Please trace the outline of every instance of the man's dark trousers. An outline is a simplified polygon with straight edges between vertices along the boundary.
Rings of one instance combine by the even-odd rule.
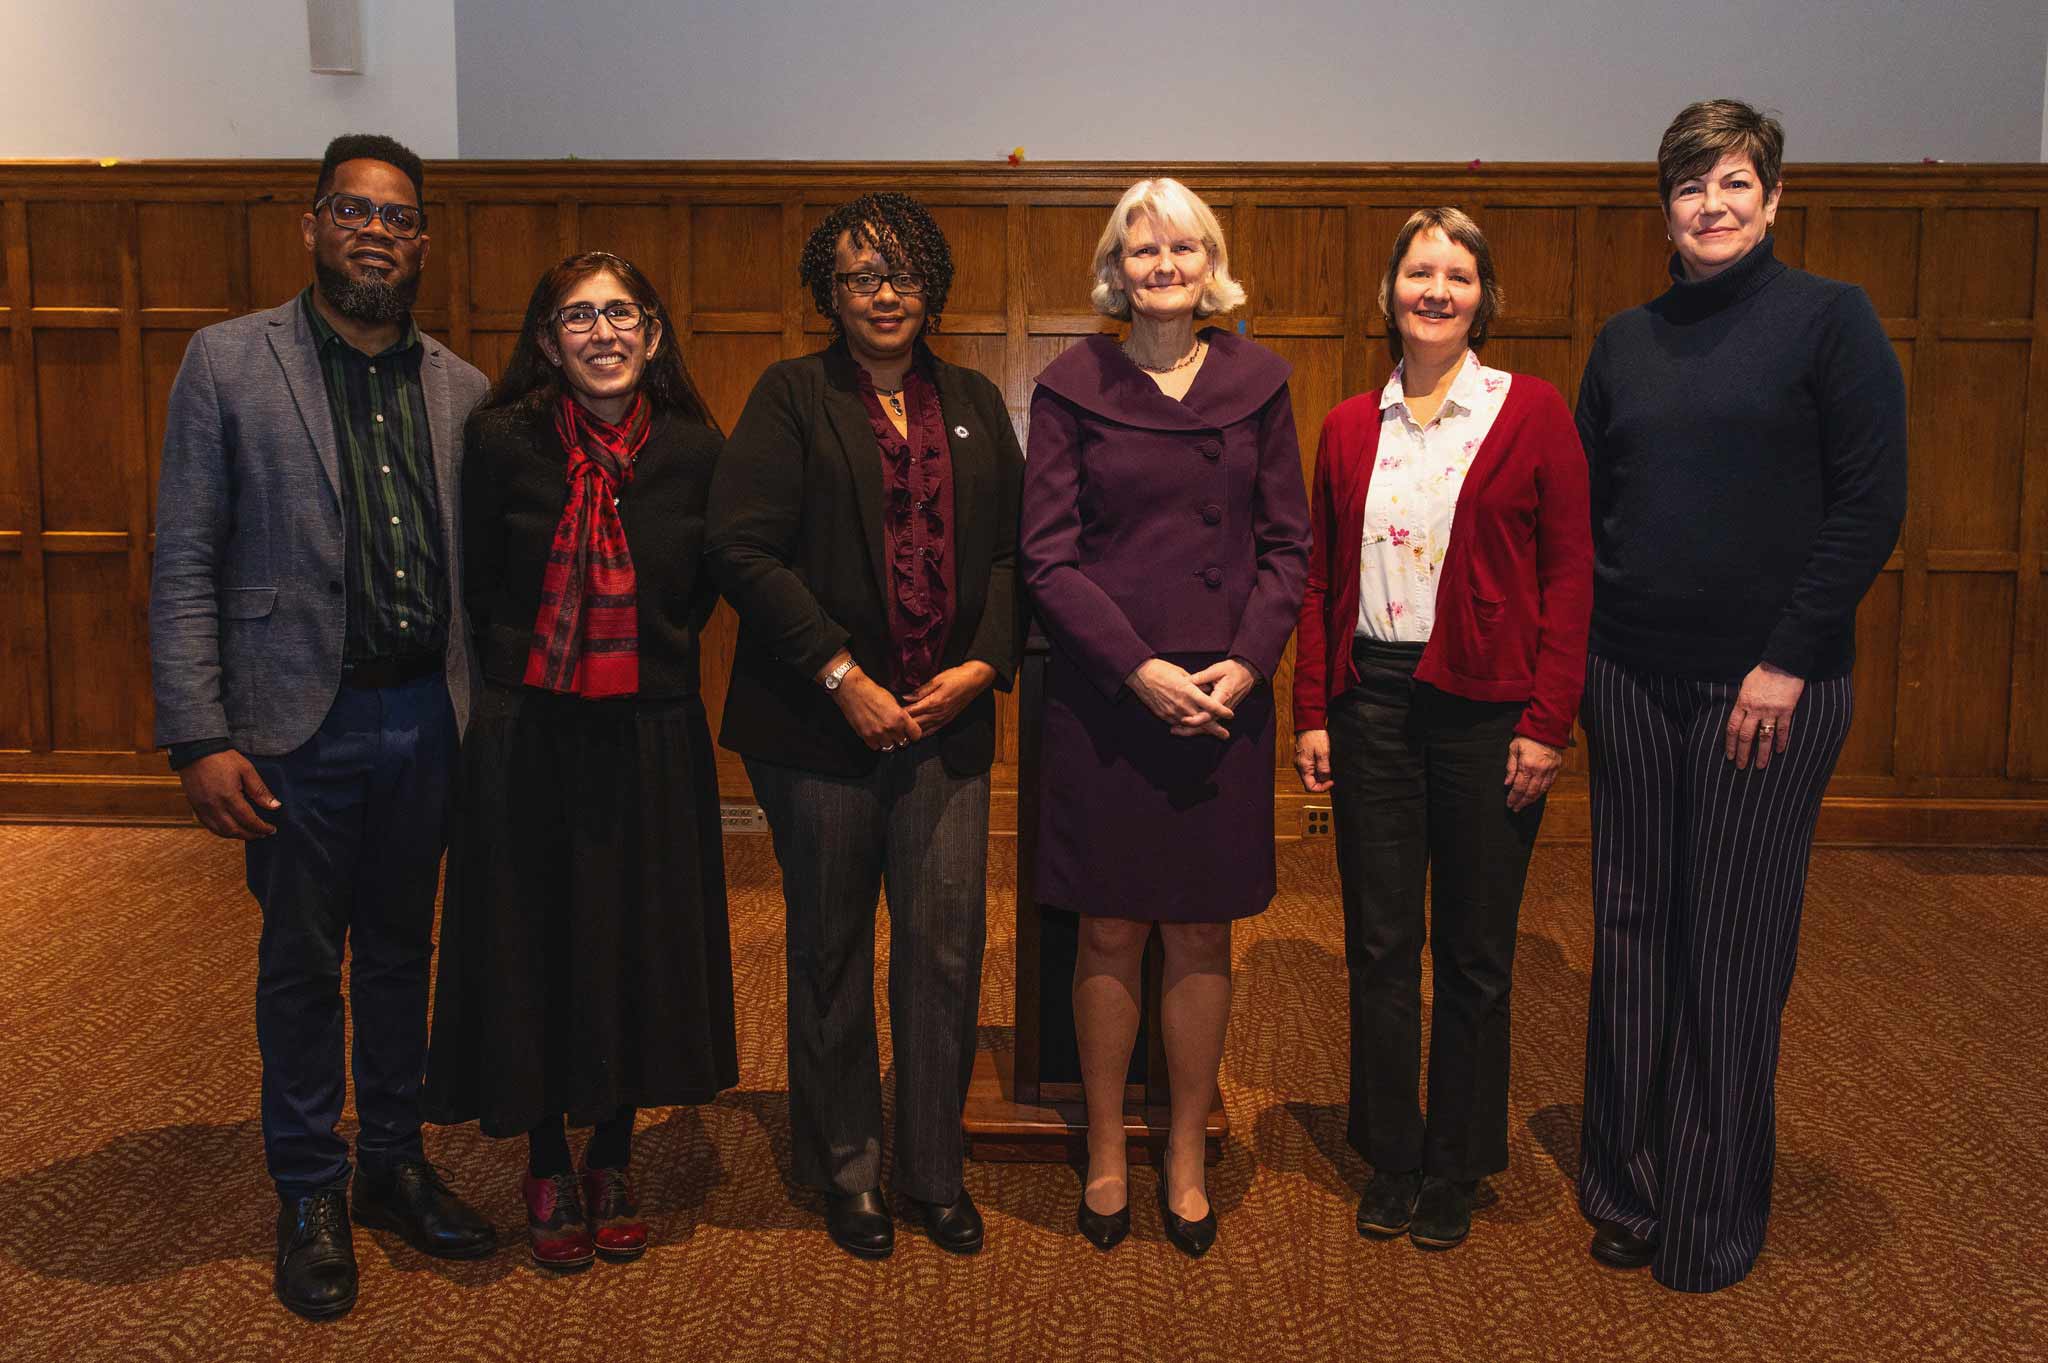
[[[281,1194],[290,1200],[346,1179],[350,1171],[347,1145],[336,1132],[344,1101],[344,1020],[339,978],[345,945],[352,951],[350,993],[355,1022],[353,1063],[359,1119],[358,1158],[372,1169],[422,1155],[417,1107],[427,1041],[426,1017],[434,905],[458,744],[457,723],[439,666],[429,675],[394,686],[360,689],[344,684],[320,728],[307,742],[284,756],[250,758],[282,809],[266,815],[279,831],[247,844],[248,885],[263,910],[255,1017],[262,1064],[262,1122],[267,1164]]]

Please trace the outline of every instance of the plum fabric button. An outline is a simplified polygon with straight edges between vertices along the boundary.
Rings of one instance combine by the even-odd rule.
[[[1205,584],[1212,589],[1219,588],[1223,582],[1223,574],[1219,567],[1210,567],[1203,570],[1202,577]]]
[[[1219,524],[1222,517],[1220,505],[1214,503],[1204,504],[1200,511],[1200,516],[1205,524],[1213,526]]]

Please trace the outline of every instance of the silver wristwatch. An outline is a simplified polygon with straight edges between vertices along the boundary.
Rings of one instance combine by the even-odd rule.
[[[849,657],[825,676],[823,683],[825,689],[829,692],[838,690],[847,674],[855,665],[853,659]]]

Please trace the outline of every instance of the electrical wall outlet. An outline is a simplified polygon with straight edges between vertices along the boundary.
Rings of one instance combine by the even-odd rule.
[[[1333,833],[1332,822],[1333,812],[1330,806],[1307,805],[1302,807],[1302,832],[1304,836],[1329,836]]]
[[[721,828],[724,833],[758,834],[769,832],[763,810],[757,804],[725,803],[721,806]]]

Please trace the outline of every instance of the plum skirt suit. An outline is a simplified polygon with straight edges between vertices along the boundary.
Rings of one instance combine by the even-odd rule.
[[[1228,739],[1175,737],[1123,684],[1130,672],[1155,655],[1193,671],[1230,656],[1270,680],[1280,662],[1303,590],[1308,552],[1307,508],[1285,360],[1257,344],[1212,328],[1203,332],[1210,352],[1183,399],[1168,398],[1110,337],[1094,336],[1074,346],[1040,374],[1032,402],[1019,545],[1031,602],[1053,646],[1043,724],[1045,791],[1036,874],[1041,902],[1084,914],[1175,922],[1226,921],[1258,913],[1273,896],[1274,704],[1265,680],[1238,703]]]
[[[1430,436],[1415,433],[1398,382],[1339,404],[1324,421],[1313,482],[1314,547],[1298,637],[1292,709],[1296,731],[1327,729],[1344,919],[1351,1030],[1348,1141],[1376,1170],[1472,1181],[1506,1168],[1511,976],[1523,884],[1545,801],[1511,811],[1502,782],[1514,737],[1567,747],[1583,681],[1592,585],[1586,466],[1570,413],[1556,389],[1536,377],[1485,369],[1469,354]],[[1379,523],[1417,524],[1421,562],[1442,551],[1426,628],[1416,604],[1389,594],[1403,580],[1382,571],[1384,543],[1404,544]],[[1426,921],[1434,968],[1427,1112],[1417,1101],[1421,1050],[1421,959]],[[1396,472],[1422,459],[1470,459],[1456,485]],[[1434,498],[1452,497],[1447,542],[1439,544]],[[1361,574],[1369,525],[1375,541],[1371,595]],[[1374,482],[1385,481],[1378,517],[1367,516]]]

